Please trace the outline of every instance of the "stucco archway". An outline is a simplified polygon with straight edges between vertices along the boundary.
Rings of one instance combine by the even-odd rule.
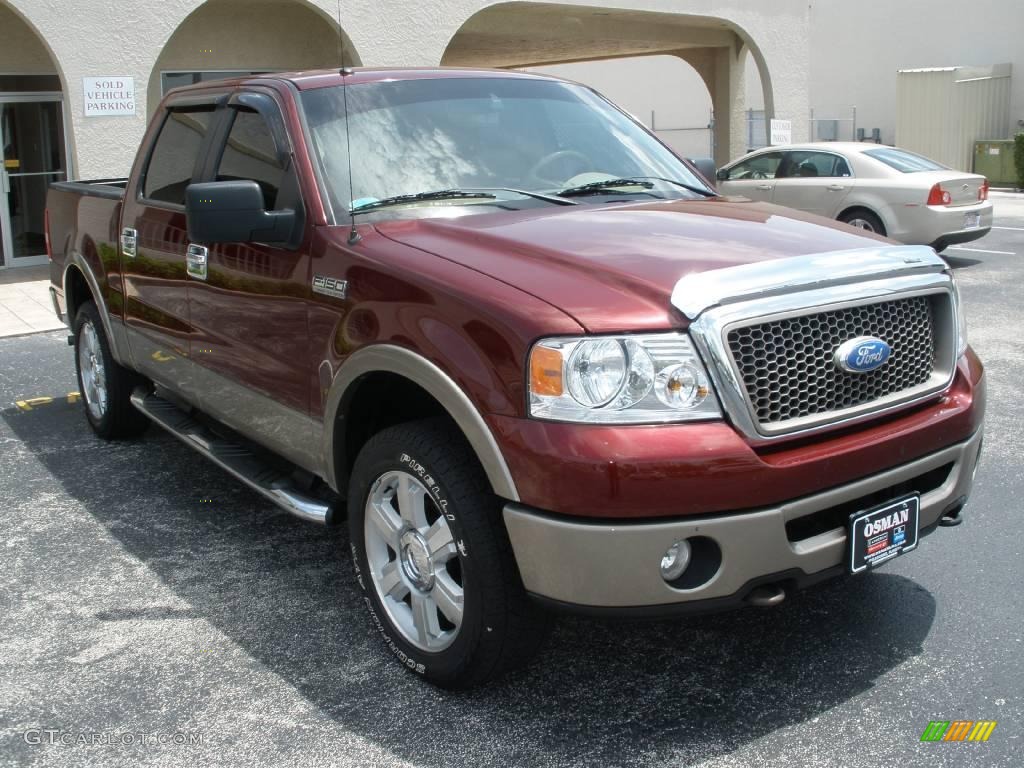
[[[766,111],[771,112],[770,78],[766,64],[751,36],[726,19],[709,16],[552,3],[506,2],[487,7],[472,15],[451,38],[442,58],[442,65],[516,68],[662,54],[677,56],[688,62],[700,75],[710,92],[715,114],[715,161],[722,165],[745,148],[744,95],[744,66],[746,51],[755,56],[765,89]]]
[[[336,21],[316,6],[301,0],[207,0],[183,20],[166,42],[157,58],[148,82],[148,109],[151,115],[162,97],[162,74],[195,72],[228,73],[263,71],[290,71],[360,64],[360,58],[347,34]],[[178,77],[170,85],[181,81]]]

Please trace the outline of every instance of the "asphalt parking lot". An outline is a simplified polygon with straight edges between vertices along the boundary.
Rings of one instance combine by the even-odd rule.
[[[626,624],[570,618],[560,620],[544,655],[529,669],[489,689],[463,694],[441,693],[398,668],[372,629],[355,590],[344,530],[319,528],[289,517],[155,428],[138,442],[107,444],[93,437],[76,401],[72,354],[61,331],[0,340],[0,765],[179,765],[614,766],[1021,766],[1024,753],[1024,514],[1024,445],[1020,399],[1024,377],[1024,197],[995,196],[998,228],[978,242],[947,251],[965,295],[971,341],[987,365],[989,401],[985,454],[964,526],[936,531],[916,551],[865,577],[835,581],[789,599],[780,607],[668,622]],[[920,743],[919,738],[930,720],[996,720],[998,724],[987,743]]]

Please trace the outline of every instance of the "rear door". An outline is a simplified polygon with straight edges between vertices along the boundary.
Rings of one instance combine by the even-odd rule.
[[[188,278],[188,310],[192,331],[191,350],[202,409],[236,430],[264,444],[300,465],[308,465],[311,447],[309,336],[307,314],[311,290],[309,238],[305,235],[297,247],[262,243],[196,243]],[[205,180],[255,180],[262,189],[266,210],[292,209],[299,213],[296,232],[303,231],[304,209],[291,144],[278,102],[271,93],[246,91],[232,96],[203,174]]]
[[[760,201],[771,202],[774,190],[776,175],[783,157],[782,151],[771,151],[760,153],[742,160],[728,168],[728,178],[718,181],[718,191],[728,195],[737,195]]]
[[[194,402],[196,397],[188,353],[193,332],[188,310],[186,271],[187,234],[184,202],[186,186],[199,176],[211,137],[215,116],[216,96],[205,97],[190,96],[166,105],[141,166],[134,185],[126,190],[121,223],[121,265],[124,289],[124,314],[129,348],[135,367],[152,379]]]
[[[854,182],[849,164],[844,157],[836,153],[823,151],[787,150],[776,179],[773,203],[832,218],[836,217]]]

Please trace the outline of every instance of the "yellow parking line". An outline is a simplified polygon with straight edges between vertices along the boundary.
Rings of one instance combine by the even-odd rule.
[[[31,411],[35,407],[51,403],[53,402],[53,397],[36,397],[28,399],[15,401],[15,403],[18,408],[24,411]]]

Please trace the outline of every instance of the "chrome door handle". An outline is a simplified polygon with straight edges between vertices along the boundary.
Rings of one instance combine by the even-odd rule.
[[[207,280],[208,256],[208,248],[204,246],[194,244],[190,244],[187,249],[186,258],[187,272],[191,277],[202,280]]]
[[[827,186],[827,189],[831,191],[841,191],[845,189],[844,185],[832,184]]]
[[[764,191],[769,191],[772,189],[772,185],[768,184],[757,184],[756,189]]]
[[[137,232],[134,228],[122,228],[120,240],[122,252],[125,257],[134,258],[137,254]]]
[[[11,190],[9,176],[6,170],[0,168],[0,194],[8,194]]]

